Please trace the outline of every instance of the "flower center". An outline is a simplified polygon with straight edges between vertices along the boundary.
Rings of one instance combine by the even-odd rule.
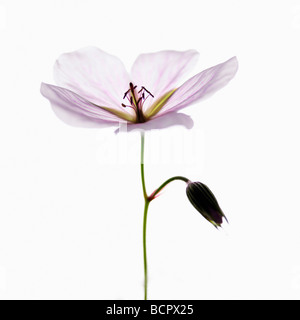
[[[142,85],[141,88],[137,93],[136,90],[137,86],[135,86],[130,81],[129,85],[129,89],[124,93],[124,95],[123,99],[127,99],[130,105],[122,103],[123,108],[129,107],[135,110],[137,118],[136,121],[137,123],[141,123],[146,121],[142,109],[145,102],[150,95],[153,99],[154,98],[153,94],[144,87]]]

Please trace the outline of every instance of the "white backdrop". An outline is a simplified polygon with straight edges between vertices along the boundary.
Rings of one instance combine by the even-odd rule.
[[[230,223],[219,232],[197,213],[186,198],[184,182],[174,182],[150,205],[148,222],[149,299],[300,299],[300,274],[299,143],[300,5],[298,1],[237,1],[160,0],[146,1],[52,0],[2,1],[0,5],[0,87],[1,107],[0,130],[1,147],[0,168],[0,299],[143,299],[142,223],[143,201],[138,160],[140,147],[138,133],[115,135],[112,129],[81,129],[69,127],[55,117],[47,100],[38,93],[41,81],[53,83],[52,67],[59,54],[92,45],[120,57],[129,69],[137,54],[168,49],[180,50],[195,49],[202,55],[194,73],[237,55],[241,67],[231,83],[208,100],[184,110],[194,118],[195,126],[191,131],[179,127],[153,132],[146,136],[145,170],[147,187],[150,192],[170,176],[181,175],[206,183],[214,192]]]

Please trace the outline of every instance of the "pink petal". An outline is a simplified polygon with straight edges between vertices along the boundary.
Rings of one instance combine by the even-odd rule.
[[[74,52],[62,54],[56,62],[54,68],[54,76],[55,80],[59,86],[67,88],[78,94],[89,101],[99,105],[104,105],[113,108],[122,109],[121,103],[123,98],[124,92],[128,90],[130,80],[127,72],[123,64],[118,58],[107,53],[95,47],[87,47]]]
[[[236,57],[234,57],[225,62],[205,70],[186,81],[183,85],[178,88],[158,113],[153,117],[155,118],[165,114],[171,111],[176,111],[197,102],[205,97],[205,98],[209,96],[226,85],[234,76],[238,69],[238,63]]]
[[[158,98],[165,93],[177,87],[178,81],[182,77],[196,64],[199,55],[197,51],[193,50],[192,50],[182,52],[176,51],[164,51],[153,53],[143,54],[139,56],[134,63],[131,72],[132,78],[135,85],[143,86],[153,94],[157,98]]]
[[[117,125],[121,122],[127,122],[116,115],[97,106],[75,93],[67,89],[43,83],[41,85],[41,94],[49,100],[54,111],[59,118],[66,123],[73,126],[88,127],[102,127],[110,125]]]
[[[115,133],[124,132],[129,132],[135,130],[152,130],[168,128],[174,126],[182,126],[188,129],[192,128],[194,124],[193,121],[190,116],[187,115],[182,113],[171,112],[166,115],[167,116],[163,116],[153,119],[152,119],[144,123],[133,123],[135,124],[129,123],[120,123],[120,128],[115,131]]]

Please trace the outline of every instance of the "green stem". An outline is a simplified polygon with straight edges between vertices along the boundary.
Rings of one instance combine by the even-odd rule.
[[[147,215],[150,202],[155,198],[155,197],[166,185],[175,180],[181,180],[187,183],[190,181],[186,178],[182,176],[176,176],[171,178],[167,180],[157,189],[149,196],[147,195],[145,182],[144,167],[144,149],[145,139],[144,132],[142,132],[141,135],[141,164],[140,162],[141,168],[141,176],[143,192],[145,202],[144,207],[143,230],[143,249],[144,271],[144,300],[147,300],[148,277],[147,258],[146,238],[147,216]]]
[[[167,180],[157,189],[148,197],[149,202],[150,201],[152,201],[155,197],[164,187],[170,183],[175,180],[181,180],[187,183],[190,181],[190,180],[185,177],[181,176],[175,176]]]
[[[147,300],[147,296],[148,280],[147,262],[147,258],[146,241],[146,234],[147,218],[147,214],[150,201],[145,201],[144,213],[143,230],[143,249],[144,267],[144,300]]]
[[[144,132],[141,132],[141,177],[142,181],[143,193],[145,201],[148,200],[148,196],[147,196],[145,183],[144,170],[144,145],[145,139]]]
[[[143,192],[145,203],[144,208],[143,229],[143,249],[144,269],[144,300],[147,300],[147,294],[148,280],[147,259],[146,238],[146,237],[147,215],[150,202],[147,195],[145,183],[144,168],[144,145],[145,137],[144,139],[144,134],[142,131],[141,136],[141,176],[142,182]]]

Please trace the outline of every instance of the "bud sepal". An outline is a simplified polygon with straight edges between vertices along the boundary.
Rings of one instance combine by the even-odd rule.
[[[202,216],[215,226],[216,228],[220,227],[223,222],[223,218],[228,222],[226,217],[220,207],[216,198],[210,189],[204,184],[200,182],[193,182],[189,181],[187,185],[186,192],[188,199],[198,212],[200,212]]]

